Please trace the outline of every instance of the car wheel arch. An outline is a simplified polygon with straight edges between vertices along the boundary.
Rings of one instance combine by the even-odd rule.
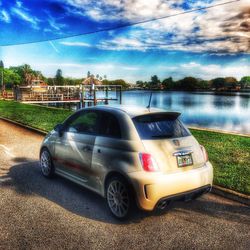
[[[48,147],[46,146],[42,146],[40,150],[39,156],[40,154],[40,157],[43,150],[47,150],[51,156],[51,153]]]
[[[135,199],[136,197],[136,192],[134,187],[132,183],[129,179],[127,175],[119,171],[113,171],[109,172],[105,177],[104,182],[104,195],[106,198],[106,190],[108,182],[110,179],[117,176],[122,178],[122,179],[126,181],[130,188],[133,196],[134,196]]]
[[[43,150],[47,150],[51,156],[52,158],[53,154],[52,152],[54,151],[47,145],[43,145],[40,150],[39,156],[41,156],[41,154]]]

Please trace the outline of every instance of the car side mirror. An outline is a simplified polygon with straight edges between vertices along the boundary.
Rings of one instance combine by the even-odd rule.
[[[54,128],[55,131],[58,132],[59,136],[61,137],[63,134],[63,128],[64,128],[63,124],[57,124]]]

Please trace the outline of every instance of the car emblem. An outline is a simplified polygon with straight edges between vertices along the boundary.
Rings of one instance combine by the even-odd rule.
[[[173,142],[175,145],[176,146],[180,146],[180,141],[178,140],[173,140]]]

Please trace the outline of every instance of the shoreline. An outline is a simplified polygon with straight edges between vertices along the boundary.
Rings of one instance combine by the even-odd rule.
[[[229,131],[216,129],[210,128],[201,127],[191,126],[186,126],[190,129],[193,130],[197,130],[211,132],[224,134],[231,135],[241,136],[246,137],[250,137],[250,133],[241,133],[237,131]]]
[[[168,93],[174,92],[179,93],[196,94],[204,94],[213,95],[230,96],[236,96],[249,97],[250,99],[250,90],[246,91],[239,92],[235,91],[230,92],[230,91],[223,92],[219,92],[210,90],[198,90],[188,91],[180,90],[176,90],[152,89],[126,89],[121,91],[125,92],[128,91],[128,92],[133,91],[137,91],[154,92],[170,92]]]

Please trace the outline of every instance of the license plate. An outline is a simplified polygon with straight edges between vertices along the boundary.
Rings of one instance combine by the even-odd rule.
[[[188,155],[178,156],[177,155],[177,159],[178,167],[183,167],[193,165],[193,162],[191,154],[186,154]]]

